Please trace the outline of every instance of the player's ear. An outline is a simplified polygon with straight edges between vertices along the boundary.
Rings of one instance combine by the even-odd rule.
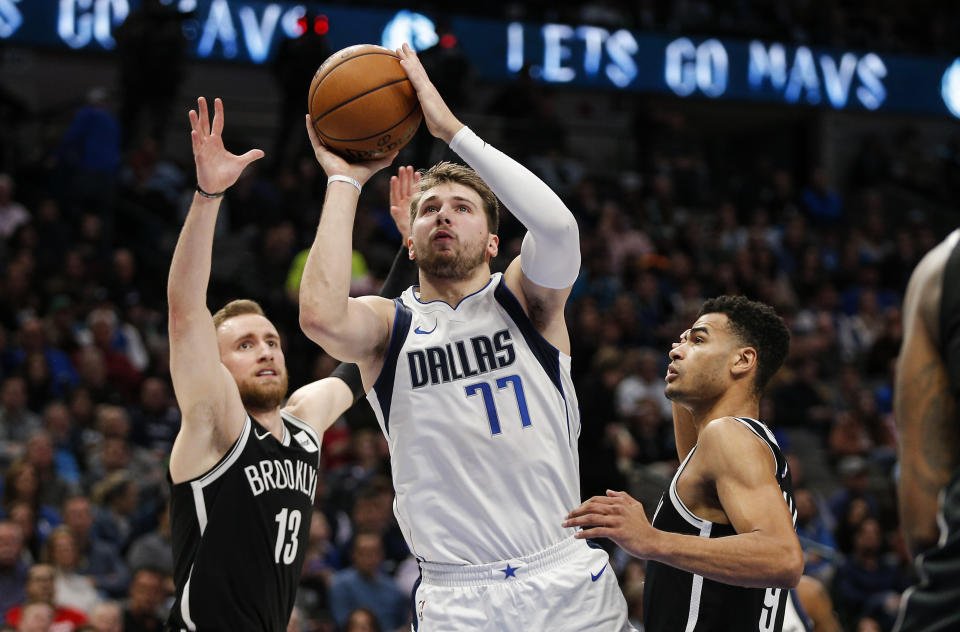
[[[751,347],[742,347],[736,350],[737,354],[731,369],[735,376],[739,377],[747,373],[756,368],[757,364],[757,353],[755,348]]]
[[[487,254],[492,258],[498,256],[499,241],[499,237],[495,234],[491,234],[488,239],[487,250]]]
[[[416,258],[413,239],[412,236],[408,236],[406,245],[408,250],[408,256],[410,260],[415,260]]]

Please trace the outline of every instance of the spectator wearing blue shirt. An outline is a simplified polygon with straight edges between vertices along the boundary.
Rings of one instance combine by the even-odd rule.
[[[391,578],[379,569],[383,559],[383,544],[380,535],[369,533],[357,533],[353,543],[353,562],[352,566],[335,574],[330,591],[329,601],[333,617],[338,627],[342,629],[346,626],[350,613],[357,608],[366,608],[375,614],[382,628],[392,630],[399,628],[408,622],[408,606],[406,597],[394,584]]]
[[[26,584],[28,567],[23,554],[23,539],[21,529],[16,523],[9,521],[0,521],[0,620],[8,609],[26,600],[25,588]]]

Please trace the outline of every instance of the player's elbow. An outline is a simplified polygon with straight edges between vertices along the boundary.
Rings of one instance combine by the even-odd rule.
[[[781,563],[777,575],[777,588],[791,589],[796,587],[799,583],[803,573],[804,567],[804,556],[798,540],[794,537],[785,554],[781,559]]]

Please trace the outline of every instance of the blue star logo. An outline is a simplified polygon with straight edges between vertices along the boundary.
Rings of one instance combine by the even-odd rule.
[[[505,574],[504,580],[510,577],[516,578],[515,573],[518,568],[511,567],[509,563],[505,569],[502,569],[499,571]]]

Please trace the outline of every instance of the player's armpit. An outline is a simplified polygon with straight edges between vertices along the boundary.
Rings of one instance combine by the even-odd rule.
[[[559,290],[538,286],[523,274],[521,257],[518,256],[508,267],[504,274],[504,282],[509,290],[515,295],[536,329],[550,344],[569,355],[570,351],[569,335],[564,316],[564,306],[572,288],[566,288]]]
[[[288,400],[284,409],[307,423],[321,436],[353,403],[353,395],[348,385],[342,380],[338,378],[326,378],[306,385],[294,392]]]

